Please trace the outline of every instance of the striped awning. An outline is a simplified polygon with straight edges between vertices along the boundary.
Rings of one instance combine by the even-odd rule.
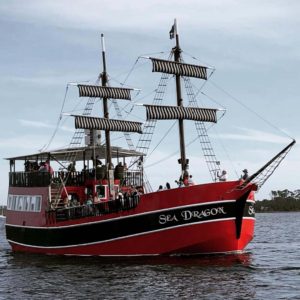
[[[179,75],[198,78],[207,80],[207,68],[202,66],[187,64],[178,62],[159,59],[150,57],[153,67],[152,71],[154,72],[158,72],[170,74]]]
[[[142,133],[142,123],[138,122],[119,120],[110,119],[93,117],[79,116],[75,116],[75,128],[89,129],[104,130],[114,131],[125,132],[131,132]]]
[[[103,98],[116,99],[120,99],[131,100],[131,96],[130,91],[133,89],[124,88],[112,87],[108,87],[89,85],[84,85],[78,84],[79,92],[79,96],[82,97],[93,97],[97,98],[98,97]]]
[[[144,105],[146,108],[147,120],[158,120],[179,119],[199,121],[208,122],[212,122],[217,123],[217,109],[203,108],[188,107],[174,106],[170,106],[148,105]]]

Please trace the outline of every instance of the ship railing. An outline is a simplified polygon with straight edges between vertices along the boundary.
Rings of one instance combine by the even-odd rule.
[[[84,205],[69,207],[62,208],[58,208],[54,210],[50,210],[46,213],[47,219],[48,224],[64,221],[84,218],[87,217],[99,216],[123,211],[127,211],[135,208],[138,206],[140,198],[139,195],[132,195],[132,196],[121,199],[106,201],[89,205]]]
[[[124,186],[143,186],[143,172],[141,171],[124,171],[124,174],[122,179],[121,180],[121,184]]]
[[[49,186],[51,181],[51,177],[50,173],[46,172],[43,172],[36,171],[32,172],[10,172],[9,175],[9,186],[14,187],[42,187]]]
[[[67,186],[80,186],[84,185],[84,183],[87,177],[86,173],[82,171],[83,172],[77,171],[71,172],[68,174],[70,172],[65,171],[55,171],[53,174],[52,178],[52,182],[57,184],[62,182],[63,181],[66,187]],[[66,182],[65,180],[66,178]]]
[[[96,177],[96,179],[105,179],[98,174],[97,173],[95,177],[95,170],[91,169],[92,170],[79,171],[71,172],[68,177],[68,172],[64,171],[55,171],[51,176],[49,172],[32,171],[30,172],[9,172],[9,185],[15,187],[43,187],[48,186],[52,183],[59,183],[66,178],[66,186],[80,186],[84,185],[86,179],[92,179]],[[143,186],[143,171],[123,171],[121,172],[115,172],[115,179],[120,179],[121,185],[124,186]]]

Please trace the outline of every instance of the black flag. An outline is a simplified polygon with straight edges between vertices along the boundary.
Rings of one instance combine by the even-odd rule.
[[[175,26],[174,24],[169,32],[170,38],[171,39],[173,39],[175,35]]]

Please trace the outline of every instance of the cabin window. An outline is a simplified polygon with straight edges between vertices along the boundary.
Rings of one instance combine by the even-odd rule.
[[[23,206],[23,210],[26,210],[24,211],[28,210],[28,206],[27,199],[29,197],[25,196],[24,195]]]
[[[9,211],[12,207],[13,197],[12,195],[8,195],[7,208]]]
[[[24,200],[23,196],[19,196],[17,199],[17,206],[16,210],[21,211],[23,210],[24,205],[23,204],[23,200]]]
[[[7,208],[8,210],[17,211],[26,211],[37,212],[41,211],[41,208],[42,196],[39,195],[35,196],[14,195],[13,195],[8,195],[8,203]]]
[[[35,206],[34,198],[32,195],[30,198],[30,211],[34,211],[34,204]]]
[[[97,185],[99,186],[96,186],[96,192],[98,199],[108,198],[106,196],[106,186],[101,185]]]
[[[40,211],[41,209],[41,196],[35,196],[35,211]]]
[[[31,198],[32,197],[28,196],[26,198],[26,210],[29,211],[30,211],[31,202]]]
[[[16,209],[17,197],[18,196],[13,196],[12,208],[10,209],[15,210]]]

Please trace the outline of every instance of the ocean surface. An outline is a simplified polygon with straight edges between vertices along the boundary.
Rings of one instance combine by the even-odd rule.
[[[0,218],[0,299],[300,299],[300,213],[263,213],[257,215],[255,238],[249,245],[245,253],[237,255],[150,258],[112,259],[85,257],[62,257],[20,254],[13,254],[5,238],[4,220]]]

